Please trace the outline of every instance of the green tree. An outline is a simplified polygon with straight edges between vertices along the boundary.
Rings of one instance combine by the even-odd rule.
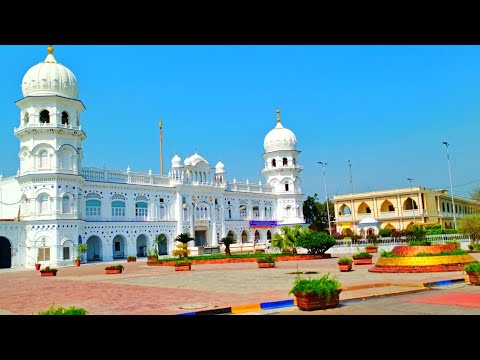
[[[471,193],[470,195],[471,199],[476,200],[474,201],[480,202],[480,188],[475,188]]]
[[[231,256],[230,245],[237,242],[233,236],[228,235],[220,240],[220,244],[221,243],[225,245],[225,254],[229,256]]]
[[[328,204],[329,208],[327,213],[326,201],[322,203],[318,201],[318,194],[315,193],[314,196],[308,196],[303,205],[303,212],[306,223],[311,224],[309,228],[313,230],[320,231],[329,232],[328,213],[330,213],[330,222],[334,221],[335,217],[334,204],[329,201]]]
[[[336,245],[336,239],[324,232],[318,232],[308,229],[303,229],[298,237],[296,241],[298,247],[304,248],[308,250],[308,254],[324,254],[327,250]]]
[[[460,233],[469,236],[471,240],[474,244],[480,239],[480,214],[470,214],[463,217],[458,220],[457,228]]]

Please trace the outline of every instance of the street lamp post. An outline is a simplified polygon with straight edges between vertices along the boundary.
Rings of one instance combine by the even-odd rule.
[[[329,232],[330,236],[332,235],[332,231],[331,226],[329,208],[329,203],[327,190],[326,183],[325,170],[325,166],[328,164],[325,162],[317,162],[322,165],[323,171],[323,176],[325,193],[326,201],[327,212],[328,222]]]
[[[412,182],[415,179],[411,178],[407,178],[408,181],[410,181],[410,185],[411,201],[413,213],[414,223],[416,222],[415,209],[413,197]]]
[[[445,141],[441,143],[446,146],[446,151],[447,157],[448,167],[450,183],[451,195],[453,211],[453,216],[454,226],[455,230],[457,228],[456,215],[456,209],[454,199],[453,187],[452,180],[451,170],[450,166],[449,151],[448,149],[450,145],[448,142]]]
[[[347,161],[349,168],[349,177],[351,188],[351,197],[352,195],[351,202],[351,207],[350,212],[352,219],[352,231],[354,235],[356,234],[355,229],[355,220],[353,211],[354,211],[353,192],[353,182],[352,173],[351,162],[352,161],[348,160]]]

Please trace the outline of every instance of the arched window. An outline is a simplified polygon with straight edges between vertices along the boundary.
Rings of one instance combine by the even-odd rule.
[[[50,212],[50,208],[49,203],[50,203],[49,196],[45,194],[43,195],[41,195],[39,199],[39,210],[40,214],[47,214]]]
[[[268,230],[267,233],[267,240],[271,240],[272,239],[272,235],[270,230]]]
[[[49,111],[45,110],[43,110],[40,114],[40,123],[50,123],[50,116]]]
[[[183,209],[183,221],[185,222],[189,221],[189,216],[188,207],[185,206]]]
[[[148,214],[148,203],[141,201],[142,202],[137,202],[135,205],[135,212],[137,217],[146,217]]]
[[[69,195],[65,194],[62,198],[62,213],[66,214],[70,214],[72,212],[72,208],[70,199]]]
[[[44,150],[39,153],[39,168],[44,169],[49,168],[49,155],[47,151],[45,150]]]
[[[272,167],[276,167],[276,161],[274,158],[271,163],[272,165]]]
[[[242,204],[239,208],[240,216],[241,219],[246,219],[247,215],[247,209],[246,205]]]
[[[167,210],[166,205],[162,203],[159,207],[159,218],[163,220],[165,220],[167,217]]]
[[[64,125],[68,125],[69,123],[69,117],[67,112],[65,111],[63,111],[62,114],[61,123]]]
[[[29,114],[27,111],[24,116],[23,123],[24,127],[25,126],[29,124]]]
[[[252,210],[253,216],[253,218],[258,219],[260,218],[260,213],[259,206],[254,206]]]
[[[286,217],[290,217],[291,215],[292,208],[289,204],[285,209]]]
[[[101,214],[101,201],[97,199],[90,199],[86,201],[86,216],[100,216]]]
[[[282,160],[282,164],[283,166],[287,166],[288,165],[288,161],[287,158],[283,158]]]
[[[116,201],[112,201],[112,216],[115,217],[124,217],[125,215],[125,202],[121,200],[114,200]]]

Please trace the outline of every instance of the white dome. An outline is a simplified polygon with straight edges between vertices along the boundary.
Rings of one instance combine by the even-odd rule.
[[[76,99],[78,96],[79,90],[77,81],[75,76],[68,68],[57,62],[53,55],[53,47],[48,48],[49,53],[44,61],[39,63],[28,70],[24,76],[21,84],[23,96],[45,96],[56,95]]]
[[[264,139],[264,148],[266,152],[269,152],[279,150],[296,150],[296,146],[297,142],[295,134],[291,130],[284,128],[280,121],[280,112],[281,111],[277,110],[277,123],[276,127],[269,132]]]
[[[186,157],[184,161],[184,165],[188,166],[191,165],[191,161],[189,157]]]
[[[224,173],[225,171],[224,164],[220,161],[219,160],[215,167],[216,171],[216,173]]]
[[[190,162],[190,164],[194,166],[198,163],[202,161],[208,164],[208,162],[201,156],[196,153],[189,158]]]
[[[181,167],[181,158],[176,154],[175,154],[171,161],[172,167],[173,168]]]

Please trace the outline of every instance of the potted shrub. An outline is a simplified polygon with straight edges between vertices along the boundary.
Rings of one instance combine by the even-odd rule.
[[[293,294],[296,298],[296,304],[299,309],[304,311],[308,311],[331,308],[339,305],[339,295],[342,290],[339,281],[334,277],[330,276],[330,272],[319,278],[301,278],[298,273],[293,286],[288,293]]]
[[[36,270],[40,270],[40,268],[41,266],[39,257],[37,257],[37,261],[35,263],[35,268]]]
[[[74,259],[75,264],[77,267],[80,266],[81,261],[81,257],[80,256],[76,256],[75,261]]]
[[[365,251],[368,253],[377,253],[378,251],[378,245],[374,243],[370,243],[372,244],[368,244],[365,248]]]
[[[115,274],[122,273],[124,269],[124,266],[121,264],[117,264],[115,265],[106,266],[105,268],[106,274]]]
[[[372,264],[372,259],[373,255],[372,254],[365,251],[359,251],[352,255],[352,256],[354,263],[354,265],[359,265]]]
[[[187,258],[190,253],[190,249],[188,249],[188,247],[187,242],[182,242],[180,240],[176,240],[181,242],[175,246],[177,248],[172,251],[173,256],[177,256],[178,258],[174,265],[175,271],[182,271],[191,270],[191,261]]]
[[[259,268],[271,268],[275,267],[276,258],[273,254],[267,253],[269,254],[264,254],[260,255],[257,259],[257,264]]]
[[[136,256],[128,256],[127,258],[127,262],[136,262],[136,258],[137,260]]]
[[[348,257],[340,257],[337,262],[337,263],[339,266],[339,270],[342,272],[347,272],[352,270],[353,260],[352,258]]]
[[[175,271],[186,271],[191,270],[191,261],[186,258],[184,258],[182,259],[176,260],[175,264],[174,265]]]
[[[468,274],[470,283],[473,285],[480,285],[480,262],[476,261],[478,262],[472,262],[464,266],[463,270]]]
[[[58,269],[50,267],[51,266],[46,266],[45,268],[40,270],[41,276],[56,276]]]
[[[80,243],[82,244],[78,244],[77,249],[80,255],[80,259],[82,260],[82,257],[84,262],[85,262],[85,255],[87,251],[88,247],[87,244]]]

